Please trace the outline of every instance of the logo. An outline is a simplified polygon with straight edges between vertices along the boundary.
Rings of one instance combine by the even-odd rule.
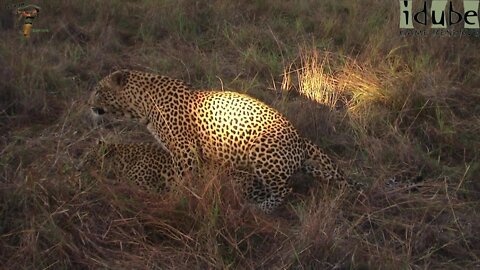
[[[30,39],[31,33],[45,32],[49,32],[49,29],[39,29],[33,28],[33,24],[36,19],[41,11],[41,7],[37,5],[33,4],[28,4],[23,2],[19,3],[7,5],[10,9],[12,9],[14,14],[18,15],[20,21],[23,17],[23,23],[22,32],[23,36],[26,40]]]
[[[459,36],[464,35],[473,36],[471,35],[480,36],[479,9],[480,0],[463,0],[463,6],[458,5],[460,1],[456,1],[456,7],[451,0],[431,0],[429,6],[426,0],[420,1],[421,9],[414,10],[414,0],[399,0],[400,8],[400,15],[399,26],[401,35],[441,35]]]

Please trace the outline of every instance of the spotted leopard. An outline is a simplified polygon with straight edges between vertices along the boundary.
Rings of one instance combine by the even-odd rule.
[[[126,181],[135,184],[145,191],[154,192],[163,192],[170,189],[175,180],[175,172],[173,169],[171,155],[154,142],[136,143],[109,143],[102,141],[98,141],[98,144],[93,147],[86,153],[81,166],[83,170],[87,167],[92,167],[97,169],[110,178]]]
[[[121,70],[112,73],[98,82],[91,93],[89,104],[94,115],[113,114],[134,119],[145,125],[164,149],[172,154],[172,158],[177,177],[181,177],[195,172],[198,165],[199,156],[232,166],[240,171],[245,171],[253,187],[251,191],[258,194],[254,200],[260,209],[269,212],[277,207],[291,191],[288,182],[291,175],[299,169],[303,169],[314,176],[341,184],[347,183],[341,170],[324,151],[308,140],[300,136],[291,123],[279,112],[254,98],[240,93],[225,91],[192,91],[183,81],[150,73],[128,70]]]

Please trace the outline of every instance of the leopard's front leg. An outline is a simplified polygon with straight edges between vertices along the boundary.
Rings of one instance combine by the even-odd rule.
[[[199,152],[197,148],[194,144],[188,141],[183,141],[178,144],[171,152],[175,171],[177,173],[177,177],[182,178],[186,176],[190,176],[197,175],[199,166],[200,157]]]

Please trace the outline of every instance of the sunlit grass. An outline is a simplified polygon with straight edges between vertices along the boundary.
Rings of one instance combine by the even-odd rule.
[[[351,126],[359,136],[363,137],[371,126],[373,121],[381,120],[390,103],[395,102],[387,94],[386,88],[391,87],[392,79],[379,70],[366,64],[360,65],[357,60],[329,52],[303,46],[299,51],[300,66],[293,64],[284,69],[282,84],[282,90],[297,90],[301,95],[338,113],[347,115]]]
[[[329,53],[324,53],[322,57],[317,50],[305,51],[302,52],[301,59],[301,68],[297,70],[298,82],[298,91],[306,97],[314,101],[327,106],[332,110],[336,108],[337,103],[341,97],[343,89],[339,86],[338,81],[334,76],[332,68],[330,64],[330,57]]]

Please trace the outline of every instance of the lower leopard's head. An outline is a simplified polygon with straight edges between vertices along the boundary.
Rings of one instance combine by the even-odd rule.
[[[120,143],[108,143],[100,140],[97,144],[90,149],[83,158],[81,166],[78,170],[85,171],[92,171],[99,174],[104,179],[120,182],[124,181],[135,184],[144,190],[158,192],[167,190],[175,178],[175,173],[170,154],[162,149],[156,142],[119,144]]]
[[[102,140],[98,140],[96,144],[92,147],[87,150],[83,156],[81,161],[77,169],[82,171],[87,168],[91,167],[98,168],[96,167],[104,168],[110,160],[115,150],[113,144],[108,144]]]

